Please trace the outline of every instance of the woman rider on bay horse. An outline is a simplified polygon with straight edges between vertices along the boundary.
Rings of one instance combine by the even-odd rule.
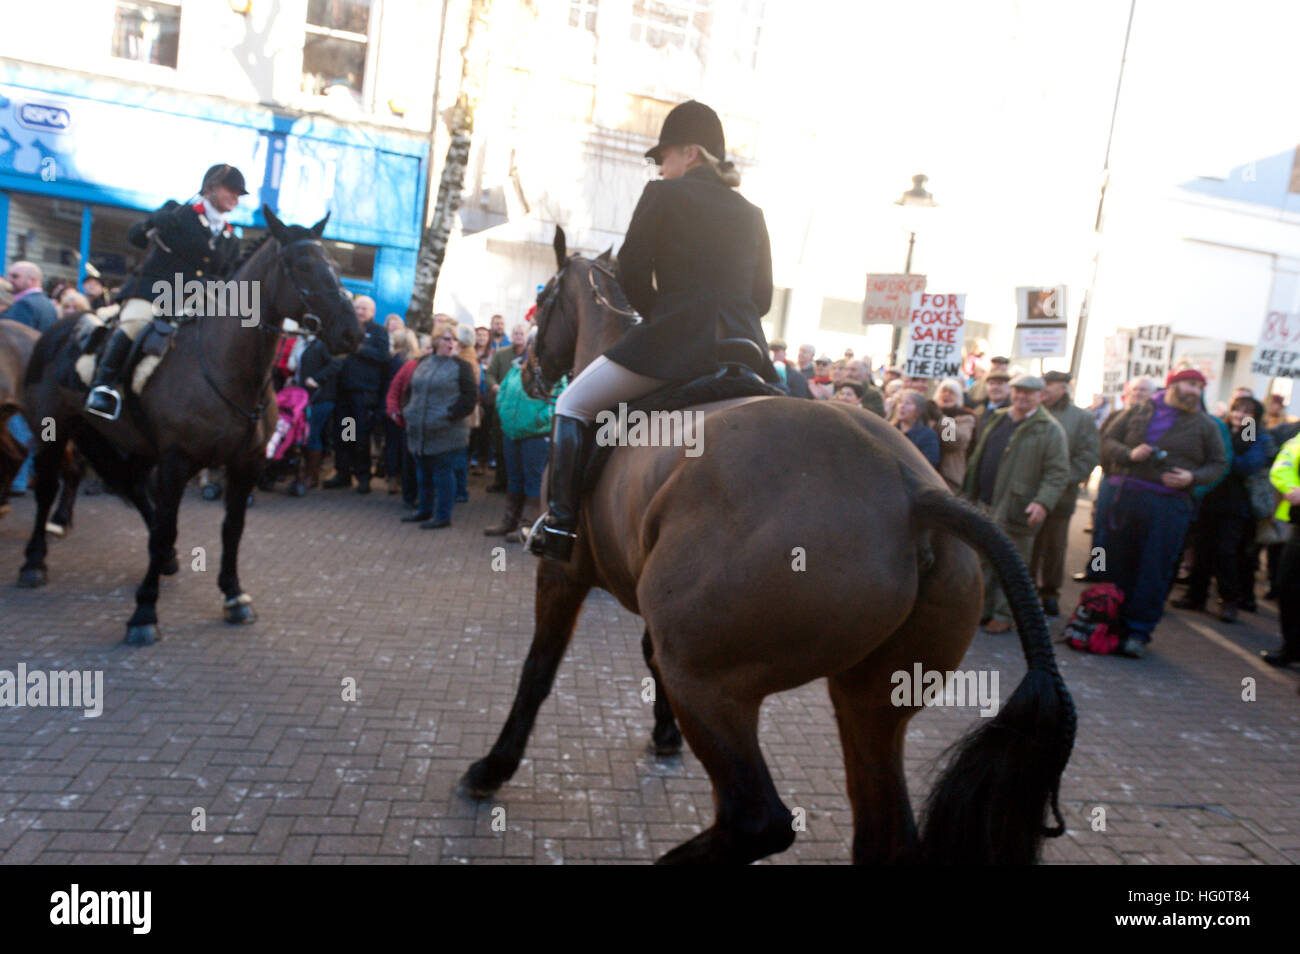
[[[242,172],[230,164],[216,164],[204,176],[198,198],[189,206],[170,201],[128,231],[128,241],[142,249],[153,243],[143,264],[118,293],[118,299],[123,301],[118,324],[99,361],[85,407],[88,412],[114,421],[119,416],[123,402],[118,387],[132,344],[146,324],[160,313],[153,303],[159,297],[153,288],[157,282],[165,282],[169,289],[178,281],[183,284],[191,280],[227,280],[239,256],[240,242],[225,217],[247,192]],[[165,300],[174,300],[170,291]]]
[[[665,119],[657,145],[644,154],[660,167],[662,179],[646,184],[618,256],[620,282],[630,302],[644,320],[585,368],[558,397],[548,471],[549,509],[529,538],[529,550],[541,556],[567,563],[576,538],[579,490],[594,445],[594,417],[602,410],[645,395],[672,383],[689,381],[716,372],[715,342],[722,338],[748,338],[762,350],[765,379],[777,382],[759,319],[769,310],[773,291],[769,240],[762,211],[734,191],[741,180],[732,163],[726,161],[723,129],[717,114],[704,104],[691,100],[674,108]]]

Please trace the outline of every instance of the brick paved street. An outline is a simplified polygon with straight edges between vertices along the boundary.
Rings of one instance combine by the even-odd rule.
[[[398,524],[401,506],[383,493],[317,492],[304,500],[262,493],[250,514],[240,574],[261,618],[254,626],[233,629],[220,622],[217,574],[221,507],[189,493],[181,512],[181,573],[165,582],[159,609],[164,641],[147,650],[120,643],[144,562],[144,530],[134,512],[104,495],[79,500],[76,533],[52,544],[49,587],[31,592],[13,587],[34,508],[29,494],[0,525],[0,669],[104,670],[106,700],[101,718],[59,709],[0,710],[0,858],[5,862],[645,862],[695,833],[711,818],[710,784],[694,756],[658,760],[645,751],[653,716],[641,697],[641,625],[604,593],[593,593],[518,773],[493,802],[474,806],[452,792],[461,772],[490,747],[509,707],[530,637],[533,561],[508,544],[507,570],[494,573],[484,526],[499,515],[500,498],[484,495],[480,479],[448,531],[426,532]],[[1081,656],[1061,647],[1062,667],[1080,710],[1080,736],[1062,789],[1069,835],[1048,844],[1046,860],[1064,863],[1282,863],[1300,861],[1300,707],[1296,672],[1274,673],[1249,657],[1276,644],[1275,606],[1231,627],[1205,615],[1169,614],[1146,661]],[[819,683],[770,699],[763,713],[762,741],[783,799],[807,811],[807,829],[776,863],[848,861],[851,829],[838,739],[824,686]],[[973,709],[933,709],[912,721],[907,764],[914,805],[924,797],[935,757],[977,718]],[[1014,638],[979,635],[962,668],[999,668],[1004,700],[1025,668]],[[1073,568],[1083,561],[1085,506],[1072,530]],[[193,547],[207,548],[207,572],[191,569]],[[358,701],[343,702],[341,682],[355,678]],[[1258,700],[1241,701],[1246,676],[1257,680]],[[493,831],[493,808],[505,808],[506,832]],[[190,830],[195,808],[206,812],[207,831]],[[1105,808],[1106,831],[1089,826],[1096,807]],[[1072,583],[1061,603],[1072,606],[1078,591]]]

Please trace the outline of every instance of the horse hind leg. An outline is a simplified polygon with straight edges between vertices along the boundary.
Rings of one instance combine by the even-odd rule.
[[[688,744],[707,770],[713,786],[716,818],[708,829],[663,855],[658,864],[715,863],[745,864],[785,850],[794,842],[793,816],[778,795],[758,743],[758,720],[762,698],[736,699],[719,695],[717,683],[679,677],[669,669],[667,678],[672,697],[672,706]]]
[[[25,551],[25,561],[19,573],[18,586],[26,588],[35,588],[45,585],[48,579],[48,571],[45,560],[47,554],[46,523],[59,489],[59,467],[66,438],[40,444],[36,453],[34,465],[36,512],[33,530]],[[56,428],[56,434],[61,433],[61,429]]]
[[[890,687],[887,674],[882,675],[870,659],[854,668],[831,676],[827,683],[840,734],[846,771],[848,792],[854,820],[853,857],[854,864],[912,863],[919,855],[919,838],[907,791],[903,755],[907,723],[916,710],[910,707],[893,707],[887,704]]]
[[[73,528],[73,510],[80,483],[84,477],[86,466],[85,460],[69,441],[62,458],[61,471],[62,486],[54,513],[48,522],[46,528],[48,532],[60,537],[67,535]]]
[[[651,752],[657,756],[670,756],[679,754],[682,747],[682,737],[662,682],[659,669],[654,659],[653,645],[648,627],[644,631],[642,643],[643,655],[653,678],[655,724],[650,745]]]

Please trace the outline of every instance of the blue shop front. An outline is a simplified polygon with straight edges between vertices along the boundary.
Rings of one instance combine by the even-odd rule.
[[[291,116],[272,109],[234,105],[212,98],[134,86],[119,81],[9,63],[0,66],[0,265],[22,259],[40,264],[46,276],[79,282],[91,262],[111,287],[118,287],[138,262],[140,252],[125,241],[128,226],[169,199],[186,201],[195,195],[205,170],[215,162],[229,162],[243,170],[249,191],[230,218],[250,238],[264,230],[263,202],[286,222],[309,225],[330,213],[324,236],[349,290],[375,298],[378,315],[404,314],[410,296],[420,238],[428,149],[426,139],[358,124],[348,125],[317,116]]]

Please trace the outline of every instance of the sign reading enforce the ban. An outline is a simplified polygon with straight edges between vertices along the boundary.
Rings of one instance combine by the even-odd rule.
[[[906,355],[903,372],[907,377],[920,378],[960,377],[963,344],[965,331],[964,310],[965,294],[934,294],[915,292],[912,296],[910,319],[906,342]]]
[[[905,325],[909,322],[913,293],[925,291],[927,276],[906,274],[868,275],[866,295],[863,312],[863,324],[886,323]]]

